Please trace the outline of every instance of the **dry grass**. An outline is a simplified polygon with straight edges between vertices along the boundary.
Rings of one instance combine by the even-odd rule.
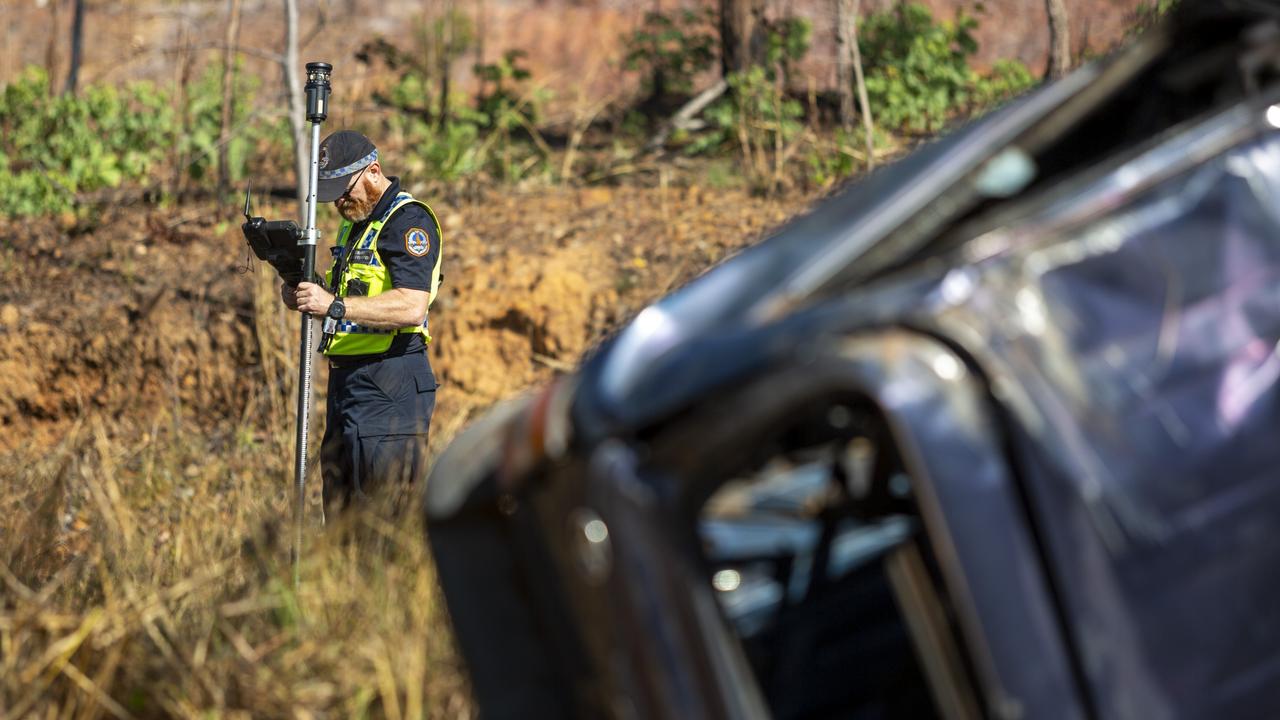
[[[171,418],[158,418],[142,436],[114,436],[105,419],[82,421],[54,452],[37,457],[9,456],[0,469],[0,718],[193,717],[469,717],[473,714],[417,516],[392,524],[369,513],[344,519],[343,526],[309,530],[298,592],[292,588],[288,541],[292,433],[286,428],[274,434],[244,428],[221,439],[189,434]]]

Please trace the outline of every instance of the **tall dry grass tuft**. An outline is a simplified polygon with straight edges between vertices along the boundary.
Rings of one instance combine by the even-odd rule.
[[[252,299],[253,307],[253,331],[266,388],[245,405],[246,422],[256,412],[260,423],[267,427],[281,427],[293,413],[290,400],[296,396],[296,375],[292,370],[296,365],[297,348],[294,344],[298,339],[296,326],[290,328],[287,321],[297,316],[283,312],[279,296],[280,281],[271,267],[260,262],[255,269]]]
[[[288,541],[291,464],[291,427],[273,433],[246,427],[216,438],[181,433],[181,425],[156,419],[148,433],[129,433],[97,418],[78,425],[54,451],[38,457],[17,453],[0,461],[0,718],[293,717],[470,718],[473,714],[416,514],[391,522],[370,511],[309,532],[299,590],[292,588]]]

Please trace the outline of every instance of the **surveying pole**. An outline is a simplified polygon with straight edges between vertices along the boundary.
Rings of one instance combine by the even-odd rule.
[[[320,128],[327,115],[332,65],[322,62],[314,62],[306,64],[307,82],[305,86],[307,119],[311,124],[310,163],[305,233],[299,241],[303,248],[303,261],[302,278],[308,282],[314,281],[315,249],[317,244],[316,213]],[[295,453],[295,480],[293,563],[293,576],[295,588],[300,584],[300,562],[306,494],[305,490],[312,373],[312,315],[303,312],[301,324],[299,383]]]

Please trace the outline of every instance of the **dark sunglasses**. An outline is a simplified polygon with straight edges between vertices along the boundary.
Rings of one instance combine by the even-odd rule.
[[[334,202],[339,202],[349,197],[351,193],[360,181],[360,179],[372,164],[373,163],[364,167],[356,176],[343,193]]]

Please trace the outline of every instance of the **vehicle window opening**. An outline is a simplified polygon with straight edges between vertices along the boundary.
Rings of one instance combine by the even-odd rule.
[[[865,403],[824,403],[765,443],[743,469],[726,478],[702,507],[697,530],[710,581],[728,625],[739,641],[775,718],[882,718],[979,717],[979,707],[948,602],[913,499],[912,484],[879,413]]]

